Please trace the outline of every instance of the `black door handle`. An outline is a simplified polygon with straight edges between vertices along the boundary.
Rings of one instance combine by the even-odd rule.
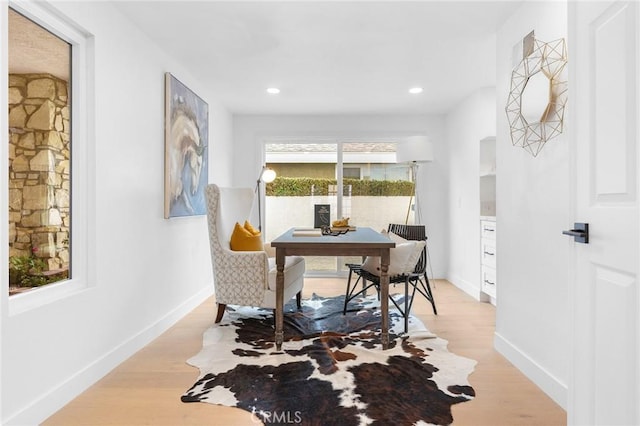
[[[574,237],[574,241],[576,242],[588,244],[589,242],[589,223],[574,223],[574,229],[562,231],[562,234],[572,236]]]

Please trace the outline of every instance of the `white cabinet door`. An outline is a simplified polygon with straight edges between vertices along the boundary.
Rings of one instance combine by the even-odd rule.
[[[493,297],[494,299],[497,297],[496,284],[496,273],[495,268],[488,267],[483,264],[482,271],[482,291],[488,295]]]
[[[496,267],[496,243],[494,240],[482,239],[481,242],[482,245],[481,250],[481,254],[482,264],[491,267],[495,269]]]

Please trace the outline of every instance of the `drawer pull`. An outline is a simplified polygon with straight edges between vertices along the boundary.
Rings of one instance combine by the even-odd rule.
[[[496,254],[494,253],[489,252],[485,251],[484,251],[484,254],[487,255],[493,256]]]
[[[493,282],[491,282],[485,279],[484,282],[489,285],[495,285],[495,283]]]
[[[489,228],[484,227],[483,230],[489,232],[495,232],[495,229]]]

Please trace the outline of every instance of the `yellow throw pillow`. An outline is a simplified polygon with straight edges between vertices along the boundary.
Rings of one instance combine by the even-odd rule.
[[[238,223],[236,223],[230,240],[230,248],[234,251],[263,251],[264,248],[260,233],[258,235],[254,235]]]
[[[247,220],[245,220],[244,224],[244,228],[248,231],[253,235],[261,235],[261,231],[257,229],[254,228],[251,223]]]

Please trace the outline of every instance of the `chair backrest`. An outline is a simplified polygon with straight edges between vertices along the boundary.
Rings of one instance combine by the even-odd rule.
[[[223,188],[219,187],[215,184],[209,184],[206,189],[206,194],[208,201],[208,213],[214,221],[214,225],[210,230],[218,241],[222,247],[229,249],[229,242],[236,222],[243,225],[244,221],[248,219],[253,205],[254,197],[254,192],[249,188]]]
[[[221,188],[214,184],[209,184],[205,189],[205,195],[207,203],[207,218],[216,302],[220,304],[235,304],[249,306],[263,306],[265,292],[268,287],[269,261],[265,251],[231,251],[230,246],[230,237],[236,222],[243,224],[251,212],[254,194],[250,188]]]
[[[389,224],[388,228],[388,232],[391,232],[407,240],[420,241],[427,241],[426,231],[426,227],[422,225]],[[414,270],[414,273],[418,273],[422,274],[426,271],[427,261],[427,249],[426,243]]]

